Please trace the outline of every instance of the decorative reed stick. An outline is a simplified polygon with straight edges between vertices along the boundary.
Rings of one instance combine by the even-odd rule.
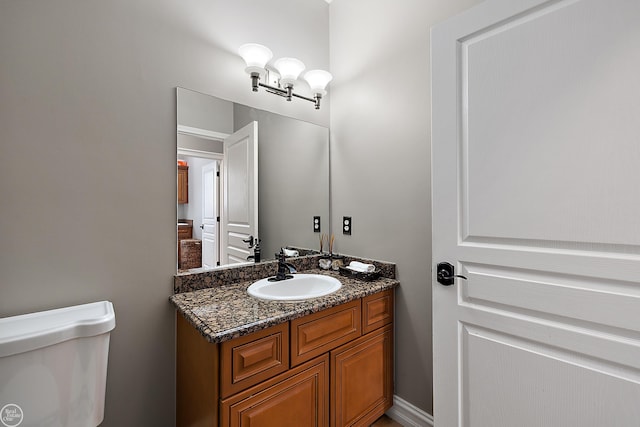
[[[333,250],[334,240],[335,237],[333,233],[332,232],[329,242],[329,253],[332,254],[333,254]]]
[[[322,232],[319,236],[320,248],[320,253],[323,253],[324,242],[325,238],[325,234],[323,233]]]

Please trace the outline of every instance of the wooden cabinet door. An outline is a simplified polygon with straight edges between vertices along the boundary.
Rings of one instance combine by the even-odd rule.
[[[392,326],[391,324],[351,342],[331,352],[331,427],[356,426],[369,426],[387,410],[392,406],[393,398],[393,345]]]
[[[221,343],[221,397],[225,398],[231,395],[283,372],[289,370],[289,326],[286,322],[248,335]]]
[[[221,425],[233,427],[328,427],[329,386],[329,380],[328,357],[325,355],[297,367],[285,373],[222,401],[221,408]]]
[[[177,198],[179,204],[183,204],[188,203],[188,166],[178,166],[178,191]]]

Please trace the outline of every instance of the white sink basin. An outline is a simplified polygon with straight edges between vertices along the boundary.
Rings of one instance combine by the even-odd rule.
[[[328,295],[340,289],[343,284],[335,278],[328,276],[313,274],[294,274],[293,278],[280,281],[271,281],[267,278],[258,281],[249,286],[247,290],[250,295],[254,297],[267,300],[288,301],[296,301],[310,299]]]

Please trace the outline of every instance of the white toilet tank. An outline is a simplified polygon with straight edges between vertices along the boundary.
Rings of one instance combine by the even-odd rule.
[[[0,427],[10,426],[31,427],[93,427],[99,425],[103,419],[110,331],[115,327],[115,316],[112,303],[107,301],[98,302],[0,319]]]

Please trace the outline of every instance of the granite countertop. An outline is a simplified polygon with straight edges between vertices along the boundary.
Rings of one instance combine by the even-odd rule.
[[[303,271],[310,274],[322,274],[332,276],[341,281],[343,286],[333,294],[304,301],[290,302],[264,301],[251,296],[245,291],[254,281],[247,281],[172,295],[169,300],[178,310],[209,342],[219,343],[332,307],[369,295],[398,286],[398,280],[383,277],[373,281],[367,282],[340,275],[336,272],[317,269]]]

